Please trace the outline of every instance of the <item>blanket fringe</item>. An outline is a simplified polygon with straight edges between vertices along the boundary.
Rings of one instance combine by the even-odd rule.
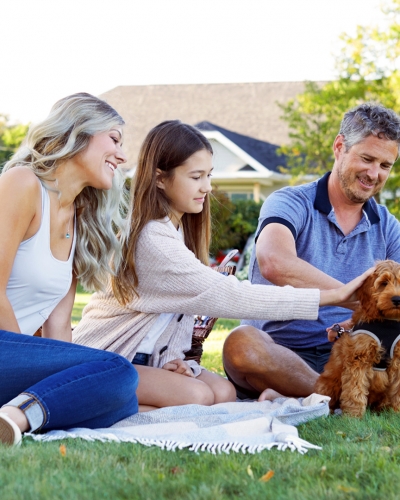
[[[67,438],[78,438],[90,441],[99,440],[103,442],[125,442],[138,443],[147,446],[157,446],[164,450],[173,451],[180,449],[187,449],[196,453],[200,451],[215,454],[213,455],[224,453],[228,454],[231,452],[247,454],[246,453],[254,454],[265,450],[270,450],[275,447],[280,451],[284,451],[288,449],[293,452],[296,451],[304,455],[309,449],[321,450],[322,448],[312,444],[294,435],[286,435],[284,441],[278,441],[266,444],[250,445],[241,442],[207,443],[195,443],[171,441],[152,439],[131,438],[128,436],[122,440],[113,434],[101,434],[89,433],[83,434],[71,432],[60,431],[57,435],[46,434],[38,436],[30,433],[24,435],[33,438],[34,440],[51,441]]]

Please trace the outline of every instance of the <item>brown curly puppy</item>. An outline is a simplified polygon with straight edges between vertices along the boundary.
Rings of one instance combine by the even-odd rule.
[[[396,411],[400,411],[400,342],[400,272],[400,264],[390,260],[378,262],[374,272],[359,289],[357,293],[360,304],[352,316],[353,331],[344,333],[333,345],[332,352],[323,372],[317,381],[314,391],[331,397],[330,405],[331,411],[339,405],[344,414],[362,418],[368,405],[378,410],[385,408],[392,408]]]

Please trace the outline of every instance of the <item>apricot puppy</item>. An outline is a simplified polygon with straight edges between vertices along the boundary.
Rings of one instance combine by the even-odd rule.
[[[392,408],[396,411],[400,411],[400,328],[400,264],[390,260],[378,262],[375,270],[358,291],[359,306],[352,315],[352,330],[343,334],[333,345],[332,352],[323,372],[317,380],[314,391],[331,397],[330,405],[331,411],[339,406],[345,414],[362,418],[368,405],[375,409]]]

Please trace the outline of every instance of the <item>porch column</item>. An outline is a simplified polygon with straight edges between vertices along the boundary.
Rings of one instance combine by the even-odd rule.
[[[253,188],[253,197],[254,201],[258,203],[260,200],[260,183],[254,183]]]

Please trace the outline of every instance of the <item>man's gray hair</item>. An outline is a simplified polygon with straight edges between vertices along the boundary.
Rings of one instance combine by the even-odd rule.
[[[360,142],[371,134],[379,138],[397,142],[400,147],[400,117],[392,110],[388,109],[381,105],[372,103],[364,103],[350,110],[345,114],[341,124],[339,134],[344,136],[344,143],[347,151],[354,145]]]

